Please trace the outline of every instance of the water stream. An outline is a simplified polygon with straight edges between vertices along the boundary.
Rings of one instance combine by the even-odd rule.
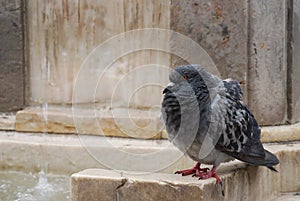
[[[70,189],[69,191],[70,184],[69,177],[65,176],[47,175],[42,171],[37,174],[26,173],[22,172],[8,171],[0,171],[0,201],[52,201],[56,200],[59,201],[66,201],[70,199]]]

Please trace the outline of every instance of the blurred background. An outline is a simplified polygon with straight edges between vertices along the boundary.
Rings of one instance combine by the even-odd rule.
[[[151,148],[147,150],[142,148],[148,146],[157,149],[168,146],[166,140],[167,136],[160,122],[160,106],[163,88],[168,82],[169,70],[175,66],[195,62],[203,65],[211,72],[223,78],[233,78],[241,84],[244,94],[244,99],[261,126],[271,126],[298,125],[300,118],[300,0],[275,0],[271,1],[253,0],[161,0],[123,0],[119,1],[103,0],[44,0],[0,0],[0,113],[1,147],[0,169],[34,173],[34,178],[22,173],[15,173],[7,179],[6,172],[1,175],[4,195],[0,200],[9,194],[13,195],[10,199],[17,199],[14,189],[10,191],[12,184],[25,178],[32,183],[32,187],[24,187],[23,191],[31,196],[42,186],[51,191],[46,178],[47,172],[67,176],[54,182],[61,183],[62,193],[55,198],[60,200],[69,199],[68,181],[71,174],[83,169],[92,167],[111,168],[94,161],[84,148],[90,146],[98,140],[91,138],[77,142],[73,134],[83,134],[90,137],[108,136],[121,138],[113,139],[114,147],[134,146],[132,153],[148,153]],[[274,128],[270,135],[263,135],[264,142],[275,142],[300,140],[298,126],[288,135],[289,131]],[[162,172],[171,172],[177,168],[187,166],[192,163],[185,158]],[[104,152],[101,142],[96,151],[88,149],[92,156],[99,160],[96,152],[100,152],[108,158],[112,159],[111,151]],[[122,169],[144,169],[127,161]],[[74,146],[69,149],[63,146],[69,143]],[[31,142],[37,143],[38,147],[32,147]],[[175,159],[179,154],[171,151]],[[288,191],[298,191],[296,186]],[[139,139],[148,139],[146,143]],[[129,141],[135,139],[141,141]]]
[[[35,1],[11,1],[1,0],[1,6],[0,53],[1,87],[0,111],[5,112],[16,112],[27,107],[47,103],[66,107],[72,103],[73,90],[75,79],[84,60],[92,50],[107,40],[119,34],[132,30],[148,28],[156,28],[172,30],[180,33],[200,44],[213,60],[223,78],[230,77],[239,81],[243,88],[245,100],[261,125],[277,125],[297,122],[300,118],[299,89],[300,70],[299,63],[299,1],[246,1],[242,0],[222,1],[138,1],[126,0],[117,2],[105,1]],[[142,65],[155,64],[172,67],[187,62],[173,54],[151,50],[145,50],[131,53],[118,58],[107,78],[102,80],[101,85],[105,85],[109,88],[113,83],[131,70]],[[135,108],[145,108],[160,104],[160,88],[152,95],[146,90],[139,90],[130,107]],[[106,93],[96,94],[94,99],[85,96],[84,89],[77,89],[82,91],[82,97],[76,101],[84,104],[95,103],[107,103]],[[167,73],[158,71],[156,75],[157,79],[167,83]],[[144,78],[136,79],[145,79],[150,74],[144,74]],[[113,48],[120,49],[124,47],[119,46]],[[146,97],[143,102],[140,97]],[[150,43],[146,39],[143,43]],[[126,82],[129,88],[131,83]],[[142,76],[134,75],[133,78]]]

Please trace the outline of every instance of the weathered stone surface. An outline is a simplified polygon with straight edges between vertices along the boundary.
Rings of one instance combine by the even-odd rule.
[[[248,166],[246,170],[250,189],[249,190],[248,196],[249,200],[271,200],[278,196],[279,192],[281,191],[281,187],[279,182],[280,178],[280,174],[275,173],[264,167],[260,167]]]
[[[0,114],[0,130],[15,130],[15,115],[11,114]]]
[[[284,124],[287,119],[287,91],[290,99],[290,121],[296,122],[300,112],[298,87],[297,48],[294,52],[293,75],[288,86],[292,86],[292,90],[287,89],[286,44],[286,1],[279,0],[269,3],[262,1],[231,0],[205,1],[196,0],[180,1],[135,1],[127,0],[122,3],[107,1],[75,1],[46,3],[35,0],[26,2],[27,7],[30,75],[30,100],[34,103],[70,103],[74,101],[78,103],[102,102],[108,105],[112,102],[114,107],[149,108],[153,106],[159,106],[162,87],[167,81],[167,71],[156,70],[151,72],[145,71],[142,75],[133,71],[144,65],[152,69],[154,63],[165,67],[179,64],[183,61],[172,56],[171,62],[169,53],[156,51],[149,49],[145,51],[128,52],[124,54],[117,54],[120,50],[137,47],[140,42],[150,47],[156,42],[168,47],[171,38],[163,37],[157,41],[151,40],[146,36],[141,40],[131,42],[126,45],[117,43],[108,49],[103,56],[90,63],[92,67],[88,70],[80,71],[80,66],[91,51],[96,47],[111,37],[124,32],[136,29],[151,28],[171,29],[193,39],[197,43],[203,47],[215,62],[222,77],[231,77],[239,81],[244,91],[245,99],[261,125]],[[111,57],[115,59],[112,64],[101,66],[103,58]],[[73,88],[74,84],[78,83],[76,76],[83,73],[82,86]],[[181,51],[187,50],[175,42],[170,50],[172,54],[175,47]],[[295,1],[294,23],[297,23],[297,1]],[[191,55],[188,51],[183,53],[188,58],[198,53]],[[294,24],[294,35],[297,36],[297,25]],[[79,94],[74,100],[74,88]],[[298,40],[295,36],[295,48]]]
[[[262,1],[253,1],[249,2],[241,0],[237,1],[172,1],[171,14],[171,29],[179,32],[190,37],[205,49],[213,59],[223,77],[232,77],[240,82],[244,91],[245,98],[254,114],[257,118],[260,124],[265,125],[284,124],[287,119],[287,101],[286,94],[287,90],[286,79],[287,74],[286,57],[286,1],[278,1],[270,3]],[[172,65],[186,63],[173,57]],[[293,94],[294,103],[293,110],[297,110],[295,106],[298,96]],[[293,78],[295,82],[297,78]]]
[[[215,186],[215,181],[212,179],[200,181],[192,177],[182,177],[179,175],[157,173],[127,172],[126,173],[106,170],[94,169],[85,170],[81,172],[77,173],[72,176],[72,183],[75,183],[75,188],[71,188],[75,196],[72,195],[73,200],[89,200],[91,195],[78,199],[78,194],[87,192],[91,194],[94,192],[101,198],[108,195],[112,198],[122,200],[250,200],[272,200],[279,196],[279,192],[299,191],[300,186],[299,181],[299,172],[297,166],[300,156],[300,152],[298,144],[291,144],[289,145],[276,145],[264,146],[269,150],[275,153],[279,156],[281,162],[278,168],[276,167],[279,172],[275,173],[264,167],[244,166],[239,166],[234,163],[228,163],[221,166],[219,170],[219,174],[223,180],[225,197],[221,197],[220,188]],[[107,194],[98,195],[99,189],[106,189]],[[86,187],[77,188],[82,181]],[[108,186],[104,185],[109,179]],[[111,186],[112,180],[116,185]],[[121,180],[123,183],[117,187]],[[90,186],[87,190],[86,186]]]
[[[218,170],[220,176],[223,182],[225,196],[221,197],[220,187],[215,186],[215,179],[204,180],[200,181],[192,177],[183,177],[179,175],[156,173],[130,172],[123,172],[95,169],[90,169],[77,173],[72,176],[72,182],[76,183],[72,191],[75,196],[72,195],[73,200],[88,200],[93,198],[90,194],[100,188],[106,189],[107,194],[101,195],[97,194],[101,198],[107,195],[120,200],[272,200],[280,196],[280,192],[298,192],[300,187],[299,179],[300,175],[298,170],[299,156],[299,144],[295,143],[283,145],[266,145],[265,148],[276,154],[280,160],[280,165],[277,166],[278,173],[273,172],[264,167],[259,167],[249,166],[237,161],[229,163],[222,164]],[[89,196],[78,199],[77,195],[81,193]],[[111,186],[112,181],[118,184],[122,181],[124,182],[116,188],[117,185]],[[82,180],[86,187],[77,188]],[[108,187],[107,189],[105,183],[108,180]],[[86,186],[90,186],[88,189]]]
[[[84,135],[79,137],[76,135],[41,135],[41,133],[34,134],[30,133],[16,133],[7,131],[1,133],[0,146],[2,151],[1,166],[2,169],[22,169],[27,171],[34,170],[39,171],[40,165],[43,165],[45,159],[52,161],[49,165],[48,171],[60,174],[68,174],[91,167],[123,169],[129,171],[135,170],[136,171],[155,170],[160,172],[171,173],[177,170],[192,167],[195,162],[180,153],[177,148],[170,146],[169,142],[165,140],[140,140],[121,138],[122,139],[97,136]],[[299,127],[284,126],[285,128],[278,127],[268,128],[262,135],[285,136],[281,134],[290,132],[291,136],[300,134]],[[284,149],[296,149],[298,145],[291,146],[289,145],[278,145],[278,147],[270,146],[265,146],[265,148],[275,153],[279,150]],[[125,159],[120,158],[118,150],[128,154]],[[142,157],[139,164],[133,163],[137,157]],[[159,153],[158,158],[153,162],[154,155],[150,153]],[[226,172],[226,167],[222,166],[217,171]],[[92,154],[93,158],[87,153],[87,149]],[[28,157],[32,158],[28,164]],[[64,151],[64,155],[59,154]],[[286,166],[285,170],[290,170]],[[299,169],[294,168],[295,172]],[[94,158],[99,160],[95,162]],[[289,140],[288,136],[285,140]],[[149,160],[144,160],[148,157]],[[288,160],[294,161],[289,158]]]
[[[264,142],[274,142],[293,141],[299,141],[300,139],[300,123],[296,123],[298,124],[289,125],[275,126],[270,126],[262,127],[261,130],[261,141]]]
[[[195,41],[204,48],[214,61],[222,77],[225,78],[230,77],[237,80],[241,83],[245,93],[243,94],[247,97],[246,83],[247,71],[247,1],[243,0],[209,1],[193,0],[184,1],[177,0],[173,0],[171,7],[171,29],[189,37]],[[177,59],[176,57],[172,57],[172,65],[182,64],[182,61]]]
[[[87,168],[100,168],[121,169],[125,171],[157,171],[167,173],[171,173],[177,170],[191,167],[196,163],[184,155],[176,148],[170,145],[169,141],[163,140],[146,140],[122,138],[114,138],[97,136],[83,135],[58,135],[52,134],[46,135],[42,133],[25,133],[5,131],[0,131],[0,170],[12,170],[30,172],[38,172],[42,169],[46,168],[48,173],[69,175]],[[125,152],[127,156],[125,160],[117,156],[117,154],[123,156]],[[135,163],[139,161],[139,165]],[[157,153],[155,158],[154,153]]]
[[[46,170],[50,174],[58,174],[69,175],[73,173],[89,167],[105,168],[89,154],[79,140],[78,136],[68,135],[70,136],[62,135],[46,135],[27,133],[21,133],[4,131],[0,131],[0,151],[1,157],[0,170],[12,170],[26,172],[34,172],[38,173],[42,170]]]
[[[120,40],[116,39],[116,35],[135,29],[152,28],[169,29],[170,3],[166,1],[133,1],[129,0],[119,1],[108,1],[89,0],[58,2],[47,2],[36,0],[26,1],[27,5],[29,51],[30,69],[30,97],[32,102],[38,104],[47,102],[52,103],[87,103],[100,102],[110,106],[113,102],[113,107],[128,107],[139,108],[159,106],[161,97],[162,85],[167,84],[168,75],[165,71],[157,70],[151,71],[156,66],[162,65],[166,69],[169,65],[169,56],[165,52],[150,49],[155,42],[164,46],[168,41],[164,36],[155,41],[151,40],[147,35],[137,34],[135,38],[124,37]],[[95,55],[90,61],[90,56],[103,47],[105,51]],[[149,47],[148,49],[140,50],[135,49],[141,46]],[[79,94],[73,100],[74,90]],[[138,71],[140,66],[149,70]]]
[[[249,64],[247,86],[248,84],[248,104],[260,124],[267,125],[284,124],[287,119],[287,100],[286,96],[287,90],[287,84],[286,47],[286,1],[278,0],[271,2],[256,0],[254,1],[249,1],[249,17],[250,21],[249,34],[249,45],[248,49],[249,53]]]
[[[173,181],[167,181],[171,178],[167,178],[168,175],[155,174],[150,177],[138,177],[137,179],[133,179],[129,177],[128,181],[120,188],[115,191],[120,200],[128,201],[151,200],[163,200],[168,201],[179,200],[177,201],[186,200],[199,200],[203,197],[203,193],[200,189],[200,185],[198,185],[194,182],[187,185],[179,185]],[[155,177],[156,176],[161,181],[155,181]]]
[[[71,102],[72,96],[73,83],[76,76],[83,61],[92,49],[108,38],[123,31],[122,26],[123,23],[116,13],[124,13],[120,1],[113,4],[108,1],[101,1],[101,4],[91,1],[69,1],[49,2],[34,0],[32,1],[26,1],[28,26],[28,46],[30,66],[30,98],[32,102],[40,103],[47,102],[55,102],[60,103]],[[114,12],[109,11],[114,10]]]
[[[197,182],[199,181],[197,179],[189,177],[180,177],[175,175],[155,173],[155,174],[130,172],[129,174],[116,172],[107,170],[91,169],[72,175],[72,181],[80,183],[83,179],[90,188],[75,189],[80,191],[76,194],[82,193],[88,195],[96,189],[94,188],[104,188],[113,199],[120,200],[128,200],[132,201],[145,200],[173,200],[202,200],[203,196],[203,186],[205,184],[214,183],[210,181]],[[123,184],[118,186],[118,188],[106,188],[105,177],[110,179],[117,183],[118,181],[123,180]],[[81,199],[77,199],[72,194],[72,200],[91,200],[92,197],[88,196]],[[93,179],[97,181],[98,179],[98,186],[91,186]],[[217,188],[214,188],[215,193],[221,195]],[[105,194],[99,196],[98,198],[105,198]]]
[[[289,148],[290,149],[279,151],[278,155],[280,162],[280,171],[281,179],[280,177],[281,184],[281,188],[282,192],[287,192],[300,191],[300,173],[299,169],[300,159],[300,155],[299,144],[291,144]]]
[[[288,193],[282,193],[279,197],[272,201],[299,201],[300,199],[300,192],[292,192]]]
[[[288,66],[289,70],[288,81],[288,89],[289,111],[289,121],[292,123],[300,121],[300,66],[300,27],[300,2],[299,0],[295,0],[291,2],[295,5],[291,5],[289,6],[293,6],[292,21],[293,24],[291,25],[293,30],[290,40],[291,40],[291,50],[293,51],[288,53],[292,54],[289,59],[293,60],[289,63],[292,66]]]
[[[75,173],[70,185],[72,186],[71,191],[72,196],[71,200],[73,201],[78,200],[83,200],[96,201],[100,200],[107,201],[118,200],[116,193],[110,189],[117,189],[121,187],[126,181],[125,178],[119,177],[111,178],[113,177],[113,173],[112,173],[106,176],[101,180],[84,177],[77,176]]]
[[[90,109],[90,107],[73,109],[69,107],[48,106],[48,108],[34,107],[19,111],[16,116],[16,120],[12,117],[8,116],[4,116],[0,122],[2,125],[1,129],[7,129],[11,130],[15,129],[20,132],[37,132],[60,133],[66,133],[91,134],[105,136],[126,137],[148,139],[155,139],[159,138],[166,139],[168,138],[167,132],[163,128],[160,118],[159,110],[147,111],[149,110],[137,110],[131,109],[127,110],[123,109],[107,110]],[[300,122],[299,124],[276,126],[268,126],[262,127],[261,140],[263,142],[276,142],[296,140],[300,140]]]
[[[106,170],[94,169],[85,170],[72,176],[72,182],[75,186],[72,190],[72,200],[80,201],[95,199],[91,194],[101,188],[106,190],[104,194],[95,193],[99,196],[98,199],[108,196],[111,198],[115,197],[116,199],[129,201],[148,200],[176,200],[180,201],[187,200],[270,200],[277,197],[280,189],[279,174],[275,174],[264,168],[253,167],[245,169],[237,169],[231,166],[230,172],[220,174],[223,181],[225,197],[221,193],[221,187],[215,185],[214,179],[204,180],[200,181],[196,178],[190,177],[183,177],[180,175],[156,173],[129,172],[123,173]],[[78,199],[78,194],[83,194],[87,196]],[[84,187],[78,188],[80,182]],[[123,182],[121,185],[117,186],[122,180]],[[111,185],[113,179],[115,185]],[[108,185],[105,184],[107,180]]]
[[[5,112],[15,111],[18,110],[24,106],[24,81],[25,77],[24,73],[23,48],[23,39],[22,4],[22,0],[11,1],[7,0],[1,0],[0,3],[0,70],[0,111]]]
[[[162,126],[159,116],[159,111],[152,111],[152,115],[149,115],[150,111],[146,110],[138,110],[130,109],[132,110],[120,109],[109,110],[97,109],[93,110],[91,107],[83,108],[76,108],[76,109],[68,107],[46,106],[48,107],[36,107],[28,108],[25,110],[19,111],[16,115],[16,126],[15,124],[16,131],[31,132],[65,133],[92,134],[106,136],[125,137],[149,139],[161,138]]]

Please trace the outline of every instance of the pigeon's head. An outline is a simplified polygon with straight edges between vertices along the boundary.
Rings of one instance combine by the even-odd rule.
[[[204,94],[207,96],[209,96],[208,88],[203,78],[203,73],[204,69],[201,67],[197,65],[187,65],[185,66],[179,66],[177,67],[170,73],[169,78],[170,82],[168,85],[167,89],[171,91],[176,92],[185,91],[189,89],[193,91],[197,97]]]
[[[169,77],[170,81],[174,83],[174,84],[182,82],[194,83],[195,81],[199,82],[203,82],[203,80],[197,67],[196,69],[195,66],[191,65],[187,65],[185,66],[179,66],[175,68],[172,72]]]

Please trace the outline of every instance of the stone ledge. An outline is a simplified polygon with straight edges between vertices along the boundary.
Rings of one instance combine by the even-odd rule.
[[[148,174],[134,173],[123,173],[100,169],[89,169],[72,175],[71,186],[72,201],[83,201],[100,200],[104,201],[119,200],[125,201],[156,200],[172,201],[197,200],[201,201],[218,200],[271,200],[276,198],[279,194],[280,189],[278,181],[279,175],[271,172],[265,168],[249,167],[245,169],[236,169],[231,171],[231,173],[220,173],[223,183],[225,196],[223,198],[221,187],[216,185],[214,179],[204,180],[199,181],[198,179],[189,176],[183,177],[180,175],[157,173]]]
[[[6,169],[28,171],[34,171],[39,172],[48,162],[48,172],[56,174],[71,174],[87,168],[112,168],[105,165],[98,161],[87,151],[91,148],[100,155],[105,156],[109,161],[118,149],[124,152],[131,153],[133,157],[137,156],[143,156],[150,153],[160,153],[156,163],[161,167],[160,163],[173,158],[177,159],[167,166],[156,171],[164,173],[172,173],[180,169],[188,168],[194,165],[194,161],[185,156],[180,152],[166,140],[143,140],[124,138],[117,138],[86,135],[64,135],[33,133],[23,133],[7,131],[0,131],[0,169],[4,170]],[[289,179],[295,179],[294,175],[288,174],[290,170],[288,166],[300,164],[300,144],[291,143],[287,144],[264,144],[265,148],[277,154],[284,163],[289,165],[281,171],[287,171],[286,175],[290,175],[287,180],[282,179],[282,185],[288,185],[289,190],[294,183],[288,183]],[[144,167],[151,167],[152,163],[150,160],[146,160],[142,157],[144,166],[138,166],[132,163],[132,160],[124,161],[122,165],[115,168],[130,171],[150,171]],[[218,172],[225,172],[232,169],[232,167],[239,168],[244,168],[246,164],[236,161],[234,165],[229,165],[225,164],[220,166]],[[82,141],[90,142],[88,148]],[[297,192],[297,189],[292,190]]]
[[[127,137],[145,139],[154,139],[161,138],[162,127],[159,116],[159,112],[153,112],[158,115],[150,115],[150,113],[154,111],[140,110],[136,110],[116,109],[112,110],[108,109],[86,108],[76,108],[55,106],[51,106],[47,109],[40,107],[31,107],[21,111],[16,114],[16,131],[25,132],[40,132],[74,134],[74,133],[83,134],[89,134],[105,136],[123,137]]]
[[[124,137],[144,139],[167,139],[167,134],[165,130],[163,130],[159,117],[159,111],[134,110],[118,109],[114,111],[108,110],[96,110],[80,108],[77,108],[75,112],[70,107],[50,106],[46,111],[39,107],[32,107],[18,112],[16,116],[15,130],[21,132],[40,132],[74,134],[74,133],[83,134],[88,134],[120,137]],[[291,125],[273,126],[262,127],[262,131],[261,138],[262,142],[275,142],[300,140],[300,123]],[[75,126],[74,119],[76,123]]]
[[[69,175],[87,168],[108,168],[101,161],[97,161],[88,151],[91,150],[100,155],[105,156],[105,159],[110,160],[117,149],[126,152],[143,156],[143,154],[152,153],[163,150],[164,154],[160,155],[160,160],[166,160],[171,157],[176,157],[176,161],[161,169],[160,172],[173,172],[177,169],[187,168],[195,163],[187,157],[184,156],[166,140],[143,140],[124,138],[118,138],[87,135],[74,135],[31,133],[23,133],[11,131],[0,131],[0,170],[12,170],[30,172],[38,172],[44,168],[48,168],[48,173],[59,174],[65,174]],[[131,171],[131,170],[146,171],[143,165],[140,167],[134,166],[130,160],[123,163],[119,168]],[[150,161],[145,161],[145,166],[151,166]]]
[[[261,141],[264,142],[274,142],[291,141],[295,141],[300,140],[300,123],[296,123],[296,124],[289,125],[275,126],[270,126],[262,127]]]
[[[300,192],[293,192],[291,193],[284,193],[280,194],[280,196],[274,200],[272,201],[299,201],[300,199]]]
[[[15,115],[13,114],[1,113],[0,116],[0,130],[6,130],[10,131],[15,130]]]
[[[262,200],[260,201],[277,199],[281,192],[300,191],[300,173],[297,166],[300,162],[300,144],[299,144],[273,145],[266,145],[265,147],[276,154],[279,158],[281,162],[277,167],[278,173],[274,173],[264,167],[256,167],[235,161],[228,163],[222,164],[218,170],[219,174],[223,180],[225,196],[222,196],[220,187],[215,185],[215,180],[213,179],[199,181],[195,178],[189,176],[183,177],[179,175],[159,173],[126,172],[98,169],[89,169],[72,175],[71,188],[72,201],[99,200],[128,200],[132,201],[139,200],[195,200]]]

